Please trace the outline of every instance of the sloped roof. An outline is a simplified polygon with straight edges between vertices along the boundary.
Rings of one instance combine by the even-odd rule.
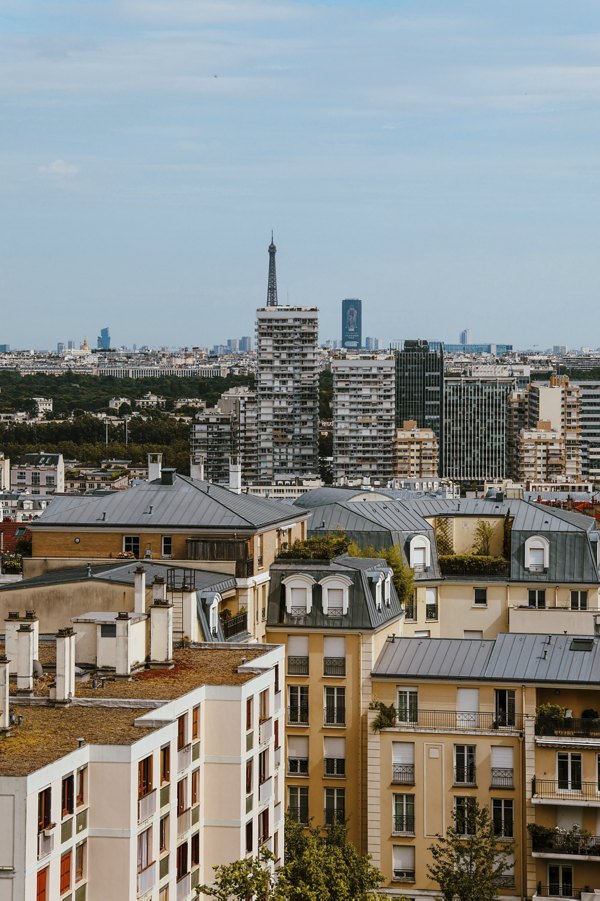
[[[57,496],[33,527],[87,526],[99,529],[121,527],[156,529],[166,527],[173,528],[241,530],[256,530],[304,519],[306,513],[275,501],[246,494],[236,494],[221,486],[175,474],[173,484],[163,484],[161,480],[146,482],[124,491],[82,496]]]

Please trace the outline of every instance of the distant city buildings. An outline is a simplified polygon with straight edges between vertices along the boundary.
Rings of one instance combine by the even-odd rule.
[[[25,454],[12,462],[10,472],[11,490],[44,496],[63,493],[65,485],[65,471],[63,455],[55,453],[42,452]]]
[[[470,342],[470,329],[467,328],[461,331],[459,337],[459,343],[463,345],[468,345]]]
[[[111,341],[110,336],[109,329],[110,328],[106,327],[101,329],[100,334],[97,339],[97,348],[100,350],[109,350],[111,346]]]

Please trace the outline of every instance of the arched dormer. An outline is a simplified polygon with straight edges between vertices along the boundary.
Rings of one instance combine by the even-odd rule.
[[[349,593],[351,585],[353,584],[351,579],[345,576],[336,574],[328,576],[319,581],[322,589],[322,602],[324,615],[329,616],[342,616],[347,614],[349,605]]]
[[[543,572],[549,569],[550,546],[548,540],[542,536],[537,535],[526,538],[525,545],[525,568],[532,572]]]
[[[409,547],[409,566],[416,572],[422,572],[428,570],[431,564],[431,548],[429,539],[423,535],[416,535],[410,540]]]
[[[295,573],[282,580],[282,583],[285,587],[285,597],[286,611],[289,615],[296,616],[303,616],[309,614],[312,609],[312,591],[315,581],[312,577],[306,574],[299,573]]]

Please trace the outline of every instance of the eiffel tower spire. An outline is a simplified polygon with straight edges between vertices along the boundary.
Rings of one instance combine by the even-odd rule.
[[[276,268],[275,259],[276,251],[276,247],[273,241],[273,231],[271,237],[271,242],[268,248],[269,258],[268,283],[267,296],[267,306],[278,306],[277,291]]]

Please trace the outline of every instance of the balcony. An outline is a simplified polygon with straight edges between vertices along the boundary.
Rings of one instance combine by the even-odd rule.
[[[52,853],[54,846],[54,836],[50,826],[38,834],[38,851],[37,853],[38,861],[45,858]]]
[[[415,768],[414,764],[393,764],[392,773],[392,784],[415,785]]]
[[[187,809],[178,814],[177,819],[177,836],[179,837],[186,833],[190,829],[191,823],[191,808]]]
[[[287,667],[288,675],[309,675],[309,656],[289,656],[287,659]]]
[[[334,777],[345,777],[346,774],[345,769],[345,758],[324,758],[324,776],[329,778]]]
[[[154,887],[156,879],[156,863],[154,862],[150,864],[143,870],[137,874],[137,894],[142,895],[150,891]]]
[[[138,800],[138,823],[143,821],[153,816],[156,811],[157,803],[157,790],[153,790]]]
[[[177,901],[186,901],[191,892],[191,874],[186,874],[177,882],[176,891],[176,897]]]
[[[393,816],[393,823],[392,828],[394,834],[398,834],[415,835],[415,819],[414,815],[409,815],[399,814]]]
[[[259,786],[259,804],[267,803],[273,796],[273,779],[270,777],[263,782]]]
[[[532,783],[532,801],[544,801],[561,802],[568,805],[584,803],[589,806],[600,805],[600,793],[597,782],[583,782],[577,778],[563,781],[533,778]]]
[[[511,768],[507,768],[491,767],[491,788],[497,788],[514,789],[514,770]]]
[[[304,706],[296,707],[288,707],[288,718],[287,722],[289,726],[297,725],[308,726],[308,705]]]
[[[324,657],[324,675],[331,676],[344,677],[346,673],[345,658],[341,657]]]
[[[264,720],[259,723],[259,746],[263,746],[267,744],[271,739],[273,735],[273,721],[270,717],[269,719]]]
[[[247,611],[231,617],[221,619],[221,625],[225,641],[235,636],[246,633],[248,631],[247,622]]]
[[[523,718],[521,714],[515,714],[510,717],[492,712],[479,712],[448,710],[408,710],[404,709],[398,711],[395,727],[401,729],[430,729],[438,731],[458,731],[475,732],[495,731],[518,732],[523,730]]]
[[[595,836],[583,831],[554,829],[533,824],[528,827],[531,833],[532,845],[532,851],[537,854],[555,857],[559,855],[600,858],[600,836]]]
[[[582,718],[564,717],[538,716],[535,725],[535,732],[536,736],[545,736],[575,738],[585,737],[590,738],[600,738],[600,719],[596,718]]]
[[[568,901],[580,901],[582,894],[582,889],[564,885],[555,884],[545,885],[538,883],[532,901],[555,901],[555,899],[568,899]]]
[[[191,745],[188,745],[178,751],[177,756],[177,772],[179,773],[186,769],[191,765],[192,759],[192,752]]]

